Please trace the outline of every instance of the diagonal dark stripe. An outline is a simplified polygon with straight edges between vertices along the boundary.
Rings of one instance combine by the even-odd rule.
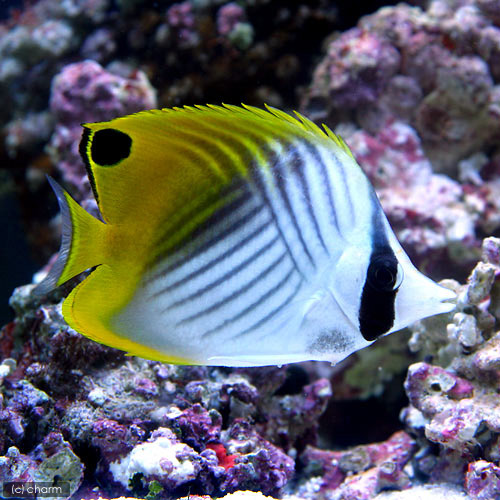
[[[262,197],[265,204],[268,208],[272,218],[273,222],[279,233],[282,241],[286,248],[288,255],[292,261],[295,268],[303,278],[303,275],[290,247],[287,240],[284,235],[271,202],[267,193],[264,181],[259,167],[255,167],[252,172],[253,174],[252,178]]]
[[[314,268],[316,268],[315,262],[311,254],[302,234],[288,194],[285,178],[286,176],[283,171],[283,161],[281,157],[279,157],[275,151],[270,150],[268,154],[272,161],[271,168],[279,191],[282,199],[285,204],[288,213],[304,251]]]
[[[169,292],[183,285],[189,281],[208,271],[242,248],[254,238],[261,233],[270,225],[271,221],[269,220],[259,225],[254,231],[253,231],[234,246],[230,248],[206,264],[195,271],[192,272],[183,278],[173,283],[161,290],[155,293],[152,297],[156,297],[161,294]]]
[[[284,278],[276,285],[269,290],[264,294],[256,301],[251,304],[231,319],[225,321],[216,327],[209,330],[203,333],[202,337],[208,336],[216,332],[230,324],[242,318],[250,312],[261,304],[266,301],[280,289],[288,280],[296,270],[293,268],[291,268]],[[282,259],[286,254],[283,255]]]
[[[215,210],[213,214],[206,219],[200,226],[187,235],[180,241],[163,249],[161,253],[156,256],[154,264],[162,260],[167,256],[184,245],[188,240],[193,242],[195,238],[201,236],[208,230],[213,228],[216,224],[227,216],[242,208],[252,197],[251,193],[246,189],[242,190],[239,186],[233,192],[227,191],[214,200],[210,200],[206,205],[196,207],[189,213],[185,215],[180,223],[176,224],[176,231],[165,237],[168,245],[168,240],[172,240],[176,233],[180,231],[196,214],[215,205],[220,202],[220,199],[226,196],[227,202],[220,208]]]
[[[305,176],[305,160],[299,153],[294,145],[290,144],[287,151],[290,159],[290,169],[295,173],[298,178],[304,194],[306,198],[306,202],[308,212],[318,238],[323,248],[327,254],[329,254],[328,249],[324,241],[315,213],[311,196],[310,187]]]
[[[260,327],[275,316],[285,307],[292,301],[299,291],[302,284],[302,280],[300,280],[295,287],[287,299],[284,300],[282,304],[272,311],[270,312],[264,317],[252,325],[236,335],[232,338],[237,338],[241,337]]]
[[[193,248],[184,256],[154,275],[151,279],[157,279],[165,276],[170,272],[182,266],[195,257],[205,252],[218,243],[223,240],[249,222],[265,207],[262,205],[258,205],[216,234],[197,246],[195,246],[195,239],[199,238],[210,229],[213,228],[212,218],[209,218],[204,225],[198,230],[190,235]]]
[[[204,287],[194,292],[188,296],[175,302],[166,308],[163,312],[167,311],[184,304],[195,298],[200,296],[219,286],[248,266],[252,262],[264,254],[274,246],[279,239],[279,237],[277,236],[274,238],[252,255],[217,279]]]
[[[264,278],[283,261],[287,253],[283,253],[255,277],[239,289],[223,299],[215,303],[209,307],[180,321],[177,326],[185,324],[204,316],[213,312],[234,300],[253,287],[257,283]],[[247,308],[246,309],[230,320],[226,320],[225,323],[234,321],[243,315],[244,311],[248,311],[251,309]]]
[[[341,178],[344,185],[343,194],[348,202],[349,208],[349,212],[348,212],[351,216],[350,223],[351,227],[356,225],[356,213],[353,202],[351,194],[348,186],[345,167],[343,166],[336,155],[331,155],[334,160],[337,168],[340,173]]]
[[[340,235],[340,228],[338,223],[338,219],[333,198],[331,182],[327,171],[327,167],[321,156],[318,152],[317,149],[305,141],[303,141],[303,145],[313,157],[320,169],[322,179],[323,181],[325,191],[326,190],[330,212],[332,219],[337,230]]]

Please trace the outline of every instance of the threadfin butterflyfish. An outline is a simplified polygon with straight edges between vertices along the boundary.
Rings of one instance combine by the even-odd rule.
[[[337,362],[381,336],[398,330],[421,318],[452,310],[455,294],[424,276],[414,267],[394,235],[372,187],[344,141],[325,126],[321,128],[296,112],[296,117],[267,106],[265,110],[248,106],[213,105],[146,111],[105,122],[84,124],[80,150],[104,222],[92,217],[54,181],[49,179],[59,201],[63,221],[61,250],[53,267],[37,289],[43,294],[85,270],[95,268],[65,299],[62,309],[65,320],[73,329],[96,341],[142,357],[174,363],[234,366],[260,366],[311,360]]]

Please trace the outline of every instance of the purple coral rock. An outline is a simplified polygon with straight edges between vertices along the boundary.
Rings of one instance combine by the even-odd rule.
[[[470,463],[465,478],[465,487],[468,494],[475,500],[490,500],[500,498],[500,468],[494,464],[484,460],[480,460],[475,462]]]
[[[483,262],[490,263],[500,268],[500,240],[490,237],[492,238],[487,238],[483,241],[482,250]]]
[[[195,23],[195,18],[192,9],[192,4],[188,1],[180,3],[175,3],[170,7],[167,12],[167,17],[170,25],[174,27],[179,27],[192,28]]]
[[[220,8],[217,14],[217,29],[219,34],[224,36],[229,34],[233,29],[235,25],[243,20],[245,16],[245,12],[242,7],[235,3],[232,2],[225,5]]]
[[[294,460],[278,448],[258,435],[246,421],[240,419],[227,431],[223,440],[229,454],[234,456],[234,466],[229,468],[220,487],[221,491],[233,491],[239,489],[249,489],[255,491],[261,491],[265,494],[275,493],[291,479],[294,473]]]
[[[324,451],[310,447],[302,454],[301,459],[305,466],[306,473],[320,477],[319,489],[324,495],[319,498],[330,498],[334,491],[337,498],[354,500],[359,499],[368,500],[384,489],[403,489],[409,486],[410,481],[403,469],[412,456],[415,448],[415,442],[409,435],[401,431],[396,433],[387,440],[381,443],[360,446],[344,451]]]
[[[149,83],[145,75],[140,71],[133,71],[128,79],[108,72],[96,62],[89,60],[65,66],[62,71],[53,79],[50,106],[51,110],[60,124],[72,125],[86,121],[100,121],[109,120],[115,117],[155,107],[156,103],[156,93]]]
[[[409,367],[407,378],[405,382],[405,389],[412,405],[423,412],[428,415],[433,415],[441,410],[444,403],[440,405],[439,401],[442,401],[443,396],[454,399],[470,398],[473,394],[474,387],[470,382],[440,367],[434,366],[423,362],[414,364]]]
[[[144,437],[144,431],[135,425],[129,426],[122,425],[113,420],[105,419],[100,419],[95,422],[93,426],[93,431],[92,444],[100,449],[102,455],[108,462],[112,462],[127,454],[140,439]],[[139,437],[137,434],[136,430],[139,430]]]
[[[338,39],[333,41],[328,48],[328,54],[326,58],[317,68],[314,78],[317,86],[311,89],[311,96],[327,94],[331,100],[331,104],[335,107],[344,108],[353,108],[374,102],[382,89],[399,68],[400,58],[398,51],[379,37],[366,31],[354,28],[341,35]]]
[[[177,31],[179,39],[180,46],[189,47],[195,45],[198,40],[198,35],[195,30],[195,25],[196,19],[193,10],[191,2],[187,1],[180,3],[176,3],[167,9],[167,16],[168,24]]]
[[[190,446],[199,451],[203,450],[207,442],[219,441],[222,422],[222,417],[215,409],[208,411],[199,404],[195,404],[170,418],[169,425],[173,428],[179,428],[181,432],[183,440]]]
[[[500,432],[500,414],[497,401],[497,394],[482,389],[480,393],[476,395],[472,385],[467,381],[439,367],[432,366],[425,363],[417,363],[409,368],[405,388],[412,405],[419,410],[428,421],[425,422],[425,435],[431,441],[442,444],[446,447],[464,453],[469,453],[477,447],[480,439],[487,440],[493,438],[492,434]],[[404,413],[405,417],[409,417],[409,413]],[[410,420],[406,422],[411,425]]]
[[[159,391],[157,384],[151,380],[147,378],[141,377],[137,377],[134,381],[134,392],[146,398],[154,397],[158,395]]]
[[[477,375],[494,380],[500,380],[500,333],[497,333],[494,337],[487,341],[479,351],[475,354],[472,360],[472,366],[477,374]]]
[[[432,168],[422,149],[419,137],[412,128],[402,122],[396,122],[392,121],[385,124],[376,135],[369,134],[362,130],[356,132],[348,137],[348,142],[355,156],[376,188],[389,188],[412,186],[428,182],[432,174]]]
[[[326,120],[330,126],[349,120],[373,133],[389,118],[403,120],[417,128],[426,154],[436,169],[455,176],[458,160],[498,142],[499,119],[497,89],[494,83],[500,73],[500,30],[494,24],[499,11],[496,0],[467,0],[463,2],[428,2],[428,10],[403,4],[382,9],[359,20],[358,27],[343,34],[331,43],[327,54],[315,71],[309,94],[303,102],[302,109],[315,119]]]

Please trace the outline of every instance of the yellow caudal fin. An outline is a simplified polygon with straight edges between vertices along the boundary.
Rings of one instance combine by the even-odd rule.
[[[43,295],[78,274],[90,268],[103,263],[104,257],[104,248],[106,225],[88,213],[52,178],[47,177],[57,197],[62,217],[62,239],[59,253],[56,261],[48,274],[34,291],[38,295]]]

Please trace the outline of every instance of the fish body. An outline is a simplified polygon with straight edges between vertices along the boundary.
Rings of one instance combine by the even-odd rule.
[[[236,366],[270,365],[309,360],[340,361],[352,352],[423,317],[452,310],[454,293],[426,278],[411,263],[392,232],[373,189],[345,143],[327,128],[321,129],[299,114],[296,118],[272,108],[200,106],[143,112],[106,122],[85,124],[80,148],[104,223],[87,214],[55,181],[51,180],[63,214],[63,238],[58,260],[38,289],[42,294],[88,268],[97,267],[70,294],[63,304],[63,315],[70,326],[90,338],[139,356],[173,363]]]

